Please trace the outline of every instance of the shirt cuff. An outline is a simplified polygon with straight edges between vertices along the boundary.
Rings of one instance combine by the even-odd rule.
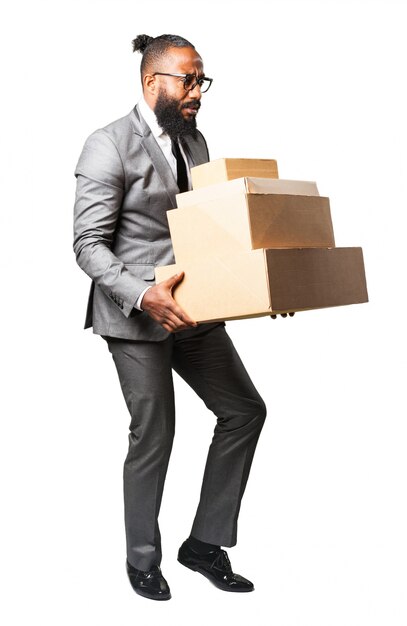
[[[143,290],[136,302],[134,308],[136,308],[138,310],[143,311],[142,306],[142,301],[145,294],[150,288],[151,290],[151,286],[149,286]]]

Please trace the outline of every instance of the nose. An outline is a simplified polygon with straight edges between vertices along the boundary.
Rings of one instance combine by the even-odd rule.
[[[200,99],[201,97],[201,89],[198,83],[194,86],[194,88],[189,91],[189,96],[192,98],[196,99]]]

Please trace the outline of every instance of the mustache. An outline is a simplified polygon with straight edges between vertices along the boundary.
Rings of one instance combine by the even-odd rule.
[[[188,102],[183,104],[181,107],[181,109],[186,108],[196,108],[198,111],[201,106],[201,102],[198,100],[192,100]]]

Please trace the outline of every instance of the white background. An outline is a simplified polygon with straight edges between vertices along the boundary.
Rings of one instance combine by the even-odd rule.
[[[0,552],[3,623],[52,625],[209,624],[308,626],[406,625],[406,407],[405,403],[406,343],[405,179],[406,163],[406,58],[405,3],[392,1],[296,1],[204,2],[119,0],[32,2],[2,2],[1,31],[1,162],[2,342],[4,399],[1,421],[1,541]],[[281,178],[316,180],[321,194],[330,197],[337,246],[363,246],[370,299],[369,304],[297,314],[293,319],[262,319],[228,323],[228,329],[269,410],[242,507],[238,546],[228,551],[235,570],[255,581],[255,593],[239,595],[223,593],[176,562],[177,547],[190,531],[214,420],[184,384],[177,380],[177,431],[160,518],[164,553],[162,567],[174,593],[171,602],[155,603],[135,596],[126,578],[122,494],[122,465],[127,447],[128,417],[111,359],[102,340],[82,330],[89,280],[76,266],[71,247],[74,168],[84,141],[92,131],[129,112],[139,97],[139,57],[131,52],[130,40],[141,33],[154,34],[179,33],[194,42],[214,83],[204,99],[198,122],[208,141],[213,159],[223,156],[277,158]]]

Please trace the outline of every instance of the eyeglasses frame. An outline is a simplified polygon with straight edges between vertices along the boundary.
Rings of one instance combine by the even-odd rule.
[[[156,72],[152,74],[153,76],[158,75],[169,76],[181,78],[184,78],[183,85],[186,92],[192,91],[198,84],[201,89],[203,82],[205,81],[209,81],[209,86],[201,93],[206,93],[209,89],[213,81],[213,79],[206,76],[201,77],[196,79],[193,85],[188,89],[185,84],[185,80],[189,77],[193,76],[197,77],[193,74],[168,73]],[[202,84],[199,84],[201,82]]]

